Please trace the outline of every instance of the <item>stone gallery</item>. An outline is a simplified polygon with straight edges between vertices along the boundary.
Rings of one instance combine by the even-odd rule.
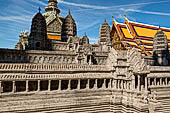
[[[60,15],[60,10],[57,6],[57,0],[48,0],[48,5],[45,9],[46,13],[42,14],[40,7],[37,14],[33,18],[30,33],[27,31],[22,32],[19,36],[19,42],[16,44],[15,49],[0,49],[0,112],[12,112],[16,113],[21,112],[31,112],[72,113],[145,113],[170,113],[170,57],[169,52],[170,38],[169,29],[129,21],[125,14],[125,24],[117,23],[113,16],[113,23],[111,28],[105,19],[100,28],[98,44],[90,44],[88,36],[86,34],[82,37],[77,36],[77,31],[76,22],[71,14],[71,11],[68,11],[68,15],[64,18]]]

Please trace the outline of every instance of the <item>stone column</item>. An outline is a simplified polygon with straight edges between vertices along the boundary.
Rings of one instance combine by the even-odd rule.
[[[87,79],[86,89],[89,89],[89,81],[91,80]]]
[[[66,90],[70,90],[71,88],[71,80],[69,79],[68,85],[68,89]]]
[[[166,76],[165,81],[165,85],[168,85],[168,80]]]
[[[112,88],[115,89],[115,81],[116,80],[112,79]]]
[[[118,81],[119,80],[114,80],[114,89],[117,89]]]
[[[51,80],[49,80],[48,83],[48,91],[51,91]]]
[[[123,85],[123,82],[125,81],[121,80],[121,88],[123,91],[124,86]]]
[[[111,89],[112,87],[111,88],[112,84],[111,86],[112,82],[111,84],[112,80],[113,79],[109,79],[109,80],[108,88]]]
[[[93,64],[92,63],[91,56],[90,54],[89,65]]]
[[[118,89],[120,89],[120,81],[119,79],[117,85]]]
[[[127,81],[125,81],[124,86],[124,87],[127,91]]]
[[[0,96],[2,92],[2,81],[0,81]]]
[[[38,86],[37,91],[40,91],[40,80],[38,80]]]
[[[126,89],[126,81],[124,81],[123,84],[123,89]]]
[[[97,89],[97,79],[95,79],[95,83],[94,88]]]
[[[15,93],[16,91],[15,81],[13,81],[12,89],[12,93]]]
[[[147,79],[147,75],[145,78],[145,89],[147,92],[148,88],[148,84],[146,83],[148,83]]]
[[[106,80],[105,78],[103,84],[102,88],[105,89],[106,89]]]
[[[59,80],[58,90],[60,91],[61,89],[61,80]]]
[[[154,78],[154,85],[156,86],[157,85],[156,82],[156,78]]]
[[[150,86],[151,85],[150,82],[150,78],[148,78],[148,85]]]
[[[162,87],[162,78],[160,78],[160,84]]]
[[[28,82],[30,81],[26,80],[26,92],[30,91],[29,90],[29,86]]]
[[[135,76],[133,74],[132,79],[132,84],[131,87],[132,85],[131,89],[134,90],[135,88]]]
[[[141,77],[140,79],[140,75],[138,75],[138,90],[139,92],[141,88],[140,85],[141,84],[140,81]]]
[[[80,80],[79,78],[78,80],[77,89],[80,90],[80,84],[81,86]]]

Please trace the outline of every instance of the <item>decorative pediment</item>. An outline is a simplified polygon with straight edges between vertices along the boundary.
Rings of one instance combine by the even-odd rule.
[[[53,33],[60,32],[61,33],[62,26],[58,19],[56,19],[53,21],[48,25],[47,26],[47,31],[50,32],[55,32]]]
[[[129,51],[128,58],[129,56],[128,61],[133,69],[133,72],[136,73],[148,73],[149,71],[149,65],[147,65],[143,58],[142,59],[141,54],[136,50],[138,49],[133,48],[133,49]]]

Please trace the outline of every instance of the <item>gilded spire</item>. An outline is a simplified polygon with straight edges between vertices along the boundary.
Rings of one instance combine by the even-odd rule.
[[[114,13],[112,13],[112,17],[114,20]]]
[[[126,19],[126,13],[124,9],[124,15]]]
[[[159,29],[161,29],[160,25],[159,24]]]

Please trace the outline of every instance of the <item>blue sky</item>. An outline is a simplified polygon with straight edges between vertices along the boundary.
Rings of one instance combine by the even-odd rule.
[[[89,38],[91,43],[97,43],[99,35],[99,30],[100,26],[104,21],[105,17],[110,26],[112,25],[112,14],[118,22],[124,22],[124,9],[126,12],[126,14],[129,20],[147,24],[150,24],[170,28],[170,0],[58,0],[58,6],[61,11],[60,15],[66,18],[69,8],[77,24],[78,32],[78,36],[83,36],[85,32]],[[31,20],[34,15],[38,10],[38,7],[41,7],[42,13],[46,12],[43,10],[48,3],[47,0],[0,0],[0,7],[1,11],[0,16],[0,48],[13,48],[18,41],[18,37],[21,31],[26,30],[26,29],[30,31]]]

